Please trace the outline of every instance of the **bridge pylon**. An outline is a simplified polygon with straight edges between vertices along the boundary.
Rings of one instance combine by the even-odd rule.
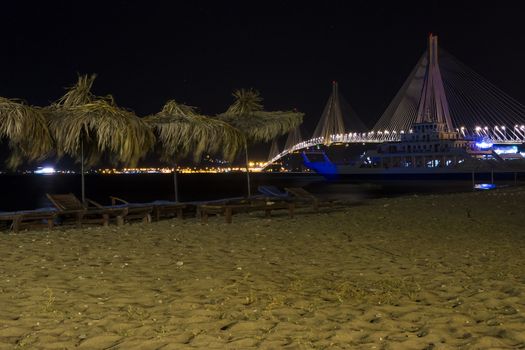
[[[302,142],[303,140],[301,131],[301,127],[300,125],[288,133],[288,136],[285,144],[284,149],[290,149],[294,146]]]
[[[270,161],[279,155],[280,151],[279,149],[278,140],[277,139],[273,139],[271,145],[270,151],[269,152],[268,161]]]
[[[345,134],[349,131],[356,132],[362,132],[367,129],[359,119],[355,113],[339,94],[338,83],[333,80],[332,87],[332,92],[325,107],[322,115],[313,134],[313,138],[322,139],[322,144],[329,145],[332,141],[332,136]]]
[[[421,95],[418,106],[416,122],[436,122],[445,125],[447,131],[453,131],[454,129],[451,118],[448,102],[446,96],[439,65],[438,54],[438,37],[430,33],[428,44],[428,62],[426,69]]]

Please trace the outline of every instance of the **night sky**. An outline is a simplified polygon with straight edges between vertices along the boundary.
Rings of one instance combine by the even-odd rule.
[[[188,1],[10,1],[3,4],[0,26],[2,37],[2,52],[0,56],[0,96],[22,98],[35,105],[45,105],[62,95],[65,87],[73,84],[78,73],[98,73],[94,91],[98,95],[113,94],[118,104],[143,115],[157,112],[166,100],[171,98],[200,108],[202,112],[212,115],[224,111],[232,101],[231,92],[238,88],[256,88],[261,92],[268,110],[296,108],[306,113],[305,126],[312,132],[330,93],[332,80],[338,80],[341,92],[367,125],[372,126],[394,96],[424,50],[429,32],[437,33],[442,47],[519,101],[525,104],[525,43],[523,29],[524,16],[520,8],[493,1],[488,7],[478,2],[460,2],[424,1],[418,2],[326,1],[307,6],[305,1],[216,2]]]

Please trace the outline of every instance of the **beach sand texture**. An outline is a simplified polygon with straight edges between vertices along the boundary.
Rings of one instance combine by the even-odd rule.
[[[300,210],[294,219],[288,219],[285,211],[265,220],[260,213],[234,216],[233,224],[225,224],[222,218],[213,218],[204,226],[195,219],[162,221],[148,225],[136,224],[117,227],[7,233],[0,233],[0,349],[313,349],[513,349],[525,347],[525,188],[517,187],[493,191],[445,195],[432,195],[370,200],[361,204],[315,214],[308,209]]]

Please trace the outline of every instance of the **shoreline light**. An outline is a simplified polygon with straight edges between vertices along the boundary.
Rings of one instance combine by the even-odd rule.
[[[47,175],[51,175],[55,173],[56,172],[54,168],[52,167],[42,167],[44,168],[39,168],[33,172],[36,174]]]

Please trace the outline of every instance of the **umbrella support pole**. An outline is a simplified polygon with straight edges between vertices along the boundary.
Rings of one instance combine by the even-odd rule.
[[[246,142],[245,144],[245,155],[246,167],[247,185],[247,191],[248,197],[251,197],[251,184],[249,168],[249,161],[248,148]]]
[[[81,146],[81,191],[82,203],[85,203],[85,186],[84,167],[84,143],[82,139]]]
[[[177,170],[177,166],[175,163],[173,171],[174,190],[174,196],[175,202],[177,202],[179,201],[178,194],[178,183]]]

